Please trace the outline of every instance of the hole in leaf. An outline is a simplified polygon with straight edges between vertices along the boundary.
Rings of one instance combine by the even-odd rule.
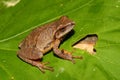
[[[95,34],[92,34],[88,35],[78,41],[74,44],[72,45],[74,49],[75,48],[76,48],[87,51],[88,52],[91,54],[95,54],[96,53],[96,49],[94,47],[98,39],[98,36]]]

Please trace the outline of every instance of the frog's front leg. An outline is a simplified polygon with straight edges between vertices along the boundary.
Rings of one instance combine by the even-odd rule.
[[[60,44],[60,41],[62,40],[56,39],[53,46],[53,50],[55,54],[61,58],[72,61],[74,63],[76,62],[72,59],[77,58],[81,59],[83,57],[79,56],[72,56],[72,54],[71,53],[64,50],[62,50],[58,49],[58,48]]]

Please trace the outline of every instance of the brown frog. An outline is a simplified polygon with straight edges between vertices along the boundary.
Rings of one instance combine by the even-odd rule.
[[[17,55],[23,60],[28,63],[33,65],[34,66],[38,67],[43,73],[45,69],[47,69],[53,71],[53,68],[48,66],[46,66],[44,65],[48,63],[44,63],[40,62],[40,61],[45,53],[51,50],[52,48],[54,52],[58,57],[74,62],[73,58],[82,58],[79,56],[72,56],[72,54],[71,53],[64,50],[61,50],[57,48],[59,47],[61,40],[62,42],[63,37],[72,30],[75,24],[72,20],[68,19],[68,17],[64,16],[63,16],[61,18],[55,21],[42,26],[35,29],[25,38],[19,46],[20,50],[19,50]]]

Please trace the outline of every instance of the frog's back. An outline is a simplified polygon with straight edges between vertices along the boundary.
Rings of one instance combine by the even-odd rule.
[[[44,26],[44,29],[40,29],[41,33],[39,34],[37,43],[36,44],[37,48],[41,50],[41,51],[45,51],[43,50],[48,47],[50,48],[51,45],[54,40],[54,39],[55,25],[50,25],[46,26],[48,27]],[[45,29],[45,27],[46,27],[46,28]]]
[[[36,47],[41,50],[42,50],[49,44],[53,41],[54,35],[53,37],[54,32],[55,24],[54,26],[51,22],[51,24],[48,24],[44,26],[39,27],[33,30],[22,42],[19,47],[22,48],[29,48],[30,47],[31,48]]]

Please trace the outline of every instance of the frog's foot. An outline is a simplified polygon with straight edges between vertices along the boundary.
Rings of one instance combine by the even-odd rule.
[[[75,63],[75,59],[74,61],[75,57],[77,59],[83,59],[83,57],[81,56],[73,56],[72,53],[69,52],[65,50],[61,50],[63,55],[65,56],[64,59],[71,61],[73,62],[71,63]]]
[[[55,70],[51,67],[45,65],[49,63],[48,62],[46,63],[37,62],[36,64],[36,61],[34,65],[38,67],[44,74],[46,69],[47,70],[53,71]]]

